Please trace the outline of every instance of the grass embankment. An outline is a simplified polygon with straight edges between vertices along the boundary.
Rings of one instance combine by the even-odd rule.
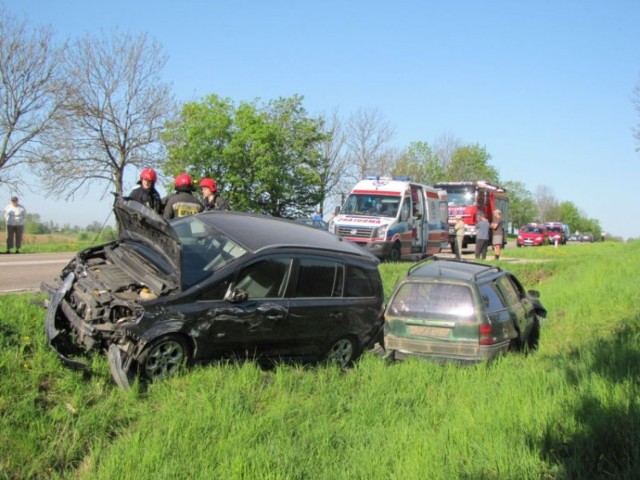
[[[640,242],[626,244],[571,245],[566,248],[510,249],[509,255],[552,259],[546,263],[500,263],[518,274],[528,288],[538,288],[550,315],[544,324],[539,350],[532,355],[510,354],[493,363],[464,367],[414,360],[391,365],[368,353],[353,369],[343,372],[331,367],[300,368],[288,366],[265,372],[251,364],[199,367],[177,378],[152,385],[146,392],[120,390],[112,384],[104,358],[94,359],[91,376],[65,369],[44,345],[43,312],[29,303],[29,294],[0,297],[0,478],[280,478],[284,479],[425,478],[443,479],[636,478],[640,469],[640,291],[636,287],[640,279]],[[410,264],[381,265],[387,294]]]
[[[20,251],[23,253],[45,253],[68,252],[75,252],[93,245],[100,243],[94,233],[93,237],[86,234],[87,240],[78,240],[78,236],[54,234],[24,234]],[[0,252],[4,252],[6,248],[6,242],[7,236],[6,232],[0,232]]]

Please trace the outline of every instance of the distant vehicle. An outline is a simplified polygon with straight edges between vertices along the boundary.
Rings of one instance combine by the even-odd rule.
[[[509,199],[506,189],[482,180],[476,181],[450,182],[441,182],[434,185],[435,188],[447,190],[448,199],[448,210],[449,242],[453,251],[455,240],[454,226],[456,222],[455,217],[460,214],[465,225],[465,235],[463,239],[463,249],[469,244],[476,244],[476,225],[479,221],[483,212],[487,215],[487,219],[492,223],[494,210],[499,209],[502,213],[502,217],[505,233],[502,247],[506,246],[507,237],[506,230],[509,220]]]
[[[287,359],[304,362],[330,361],[342,366],[349,365],[383,336],[383,291],[377,258],[356,245],[328,233],[293,222],[266,216],[226,211],[207,212],[167,221],[151,209],[138,202],[117,196],[114,208],[119,227],[118,240],[81,251],[62,270],[55,283],[41,287],[49,296],[45,321],[45,333],[48,342],[66,364],[78,368],[86,367],[87,354],[102,353],[107,355],[112,376],[119,387],[128,388],[137,376],[152,381],[168,377],[185,367],[218,359],[235,358],[269,362]]]
[[[568,237],[568,241],[580,241],[580,235],[576,234],[570,234]]]
[[[540,223],[530,223],[519,229],[517,240],[517,247],[528,246],[539,246],[548,245],[550,242],[550,233],[544,225]]]
[[[537,348],[542,320],[548,314],[539,299],[539,292],[534,290],[526,291],[514,274],[494,266],[478,263],[436,259],[415,265],[393,291],[385,312],[385,349],[387,357],[397,359],[412,356],[426,357],[443,360],[478,361],[492,358],[511,349]]]
[[[558,222],[545,222],[544,225],[548,229],[549,233],[549,237],[550,243],[555,244],[556,242],[561,245],[565,245],[567,242],[567,237],[565,229],[563,224]]]
[[[322,230],[328,230],[328,223],[323,220],[319,219],[305,218],[298,218],[300,219],[296,219],[296,222],[315,228]]]
[[[594,242],[594,237],[592,233],[587,232],[580,234],[579,242]]]
[[[429,186],[412,182],[405,178],[372,176],[359,181],[352,189],[346,200],[329,224],[329,231],[338,236],[354,242],[379,258],[394,261],[420,259],[440,252],[444,229],[441,217],[440,200],[438,190]]]

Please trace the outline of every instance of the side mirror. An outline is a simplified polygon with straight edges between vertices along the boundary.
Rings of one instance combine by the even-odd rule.
[[[341,207],[340,206],[336,206],[334,209],[334,215],[338,215],[339,212]]]
[[[239,303],[244,301],[248,299],[248,293],[244,290],[235,288],[235,284],[232,283],[227,290],[224,297],[224,300],[233,303]]]
[[[535,290],[528,290],[527,292],[530,297],[538,299],[540,298],[540,294],[539,291]]]

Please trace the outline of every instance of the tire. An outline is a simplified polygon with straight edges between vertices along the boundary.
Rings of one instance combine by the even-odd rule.
[[[353,338],[349,337],[342,337],[333,343],[325,355],[325,362],[335,364],[342,368],[345,368],[353,364],[354,360],[357,358],[358,350],[357,344]]]
[[[168,335],[155,340],[146,347],[138,358],[139,369],[142,376],[148,380],[153,381],[169,378],[188,365],[190,355],[186,340],[182,336],[176,335]]]
[[[401,251],[399,243],[395,242],[397,243],[394,243],[391,249],[389,256],[389,261],[392,262],[399,262],[401,259]]]

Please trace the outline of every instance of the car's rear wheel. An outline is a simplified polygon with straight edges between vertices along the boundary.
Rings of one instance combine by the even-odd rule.
[[[329,349],[325,357],[325,361],[328,363],[333,363],[343,368],[350,366],[357,357],[358,350],[358,346],[355,340],[351,337],[343,337],[334,342]]]
[[[155,340],[144,349],[138,359],[141,374],[147,379],[153,381],[163,379],[170,377],[188,365],[189,357],[189,349],[186,341],[183,336],[175,335],[168,335]]]

